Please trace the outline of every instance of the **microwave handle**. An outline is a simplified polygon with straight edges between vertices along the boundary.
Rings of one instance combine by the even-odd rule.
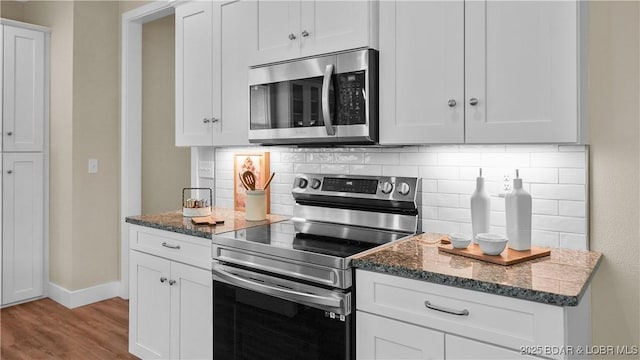
[[[330,110],[329,97],[329,93],[331,80],[334,68],[334,64],[328,64],[325,69],[322,88],[322,109],[324,120],[325,128],[328,136],[335,136],[335,130],[332,123]]]

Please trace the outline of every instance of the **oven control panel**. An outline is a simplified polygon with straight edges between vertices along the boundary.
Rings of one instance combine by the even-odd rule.
[[[294,196],[299,195],[333,196],[387,200],[415,200],[418,190],[419,182],[419,178],[401,177],[375,176],[345,175],[320,174],[297,174],[294,182],[292,192]]]

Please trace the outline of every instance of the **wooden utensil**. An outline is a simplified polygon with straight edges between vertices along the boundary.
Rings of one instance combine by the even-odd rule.
[[[266,182],[263,187],[263,190],[266,190],[268,187],[270,183],[273,180],[275,173],[276,172],[272,173],[268,180]]]
[[[250,189],[248,185],[245,181],[241,173],[238,173],[239,178],[241,183],[246,190],[250,190]]]
[[[242,173],[241,178],[243,182],[248,188],[248,190],[255,190],[256,181],[255,180],[255,176],[252,172],[247,170]]]

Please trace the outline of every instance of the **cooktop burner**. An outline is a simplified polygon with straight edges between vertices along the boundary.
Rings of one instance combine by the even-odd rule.
[[[372,243],[344,238],[338,238],[300,233],[296,231],[292,220],[286,221],[229,232],[217,235],[218,242],[223,241],[233,246],[248,249],[261,249],[265,251],[265,246],[281,249],[275,252],[279,255],[288,252],[308,252],[328,256],[343,258],[347,258],[380,245],[380,243]],[[384,243],[396,240],[406,236],[406,233],[392,232],[383,232]]]

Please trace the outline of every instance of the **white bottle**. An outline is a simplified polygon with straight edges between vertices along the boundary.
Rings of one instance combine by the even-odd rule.
[[[519,251],[529,250],[531,246],[532,198],[522,187],[522,179],[519,178],[518,170],[516,170],[516,177],[513,182],[513,190],[505,196],[506,228],[509,248]]]
[[[482,169],[480,168],[479,176],[476,180],[476,188],[470,199],[472,230],[473,235],[472,239],[473,243],[477,243],[476,236],[480,233],[488,233],[490,226],[490,199],[484,187],[484,179],[482,176]]]

